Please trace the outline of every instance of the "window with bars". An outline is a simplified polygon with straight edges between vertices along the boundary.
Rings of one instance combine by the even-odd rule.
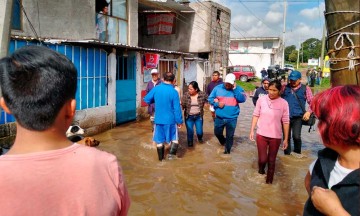
[[[272,49],[273,47],[273,42],[271,41],[264,41],[263,44],[263,49]]]

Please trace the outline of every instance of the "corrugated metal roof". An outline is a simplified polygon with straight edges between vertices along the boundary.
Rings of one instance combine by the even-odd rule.
[[[39,39],[32,37],[20,36],[16,36],[12,35],[11,37],[15,39],[26,40],[35,40],[40,41],[45,43],[58,44],[88,44],[100,46],[105,46],[121,48],[125,48],[129,50],[139,50],[156,52],[172,54],[176,54],[189,56],[193,56],[195,54],[191,53],[182,52],[167,50],[156,49],[152,48],[148,48],[136,46],[132,46],[120,43],[113,43],[95,40],[94,39],[86,40],[78,40],[64,39],[44,38],[39,38]]]

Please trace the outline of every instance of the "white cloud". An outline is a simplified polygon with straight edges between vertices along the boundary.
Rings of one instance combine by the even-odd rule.
[[[310,20],[314,20],[319,19],[319,17],[323,16],[323,12],[325,9],[325,5],[326,4],[322,3],[317,7],[316,7],[308,9],[304,9],[299,12],[299,16],[300,15]]]
[[[271,23],[277,23],[281,21],[282,19],[283,21],[283,14],[282,12],[278,12],[270,11],[266,14],[265,18],[266,22]]]

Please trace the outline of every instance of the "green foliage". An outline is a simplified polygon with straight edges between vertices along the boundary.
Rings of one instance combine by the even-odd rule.
[[[242,82],[238,80],[236,80],[236,83],[237,85],[242,87],[246,92],[253,91],[255,90],[256,84],[255,86],[254,81],[246,82]]]
[[[290,62],[296,62],[297,61],[298,51],[297,50],[293,50],[289,56],[288,58]]]
[[[301,44],[299,56],[299,62],[303,62],[307,63],[309,59],[313,58],[318,59],[321,55],[321,49],[322,41],[318,39],[314,38],[310,38],[301,43]],[[297,54],[298,50],[296,50],[296,45],[293,45],[285,47],[284,57],[285,55],[285,61],[296,62],[297,60]],[[296,56],[295,54],[296,51]]]
[[[291,46],[286,47],[284,52],[285,60],[286,61],[288,61],[293,62],[289,59],[291,54],[295,49],[296,51],[296,47],[295,45],[291,45]]]

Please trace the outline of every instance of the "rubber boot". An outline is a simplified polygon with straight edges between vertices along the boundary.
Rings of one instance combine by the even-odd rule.
[[[203,139],[203,135],[197,135],[198,139],[199,144],[200,143],[204,143]]]
[[[175,142],[172,142],[170,147],[169,156],[168,154],[168,159],[171,160],[175,158],[176,154],[179,144]]]
[[[265,175],[265,168],[266,164],[260,164],[259,162],[259,168],[258,173],[263,175],[264,173]]]
[[[193,141],[188,141],[188,147],[193,147]]]
[[[165,147],[163,144],[158,144],[157,146],[157,150],[159,161],[162,161],[164,159]]]

